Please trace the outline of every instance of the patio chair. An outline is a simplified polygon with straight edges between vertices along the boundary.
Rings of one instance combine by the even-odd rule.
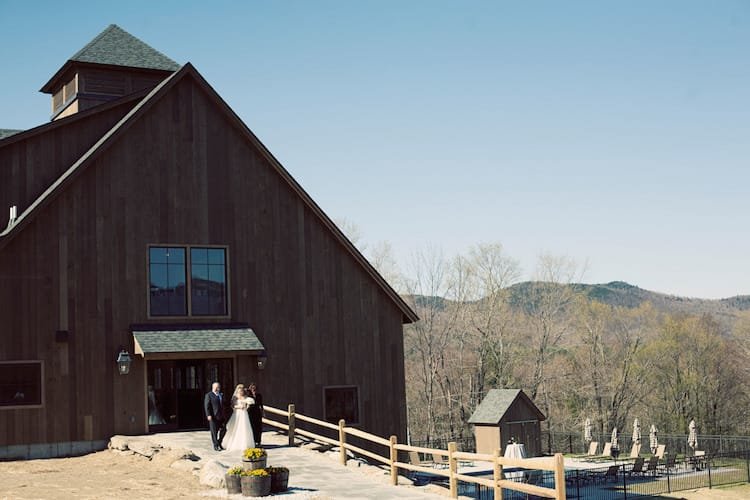
[[[588,449],[587,456],[596,456],[596,454],[598,447],[598,442],[596,441],[591,441]]]
[[[638,458],[640,453],[641,445],[639,444],[633,443],[630,454],[630,458]]]
[[[608,467],[606,472],[601,474],[600,477],[603,483],[604,482],[612,481],[616,482],[618,478],[618,475],[620,467],[619,465],[612,465]]]
[[[637,457],[631,469],[626,473],[631,476],[637,474],[644,475],[644,471],[645,459],[644,457]]]
[[[529,470],[524,473],[523,481],[528,484],[533,485],[538,485],[543,482],[543,472],[540,470]]]
[[[696,450],[695,449],[693,457],[690,457],[690,461],[693,467],[696,471],[701,470],[705,468],[706,456],[706,451]]]
[[[664,467],[667,472],[676,469],[676,456],[673,454],[665,454],[665,463]]]
[[[414,451],[408,451],[409,460],[410,464],[414,465],[423,466],[433,466],[434,464],[431,460],[422,460],[420,457],[418,452]]]
[[[657,446],[657,449],[655,455],[656,456],[660,459],[664,459],[666,445],[662,444]]]
[[[605,442],[602,452],[601,457],[610,457],[611,455],[611,442]]]
[[[432,461],[435,467],[440,468],[446,467],[445,468],[449,467],[449,465],[448,458],[442,455],[436,454],[432,454]]]
[[[655,455],[654,455],[649,458],[646,469],[646,473],[650,473],[651,475],[656,476],[657,474],[658,465],[659,457]]]

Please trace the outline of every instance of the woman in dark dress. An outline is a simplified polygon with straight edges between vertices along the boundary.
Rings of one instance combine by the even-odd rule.
[[[263,399],[261,394],[257,391],[257,387],[255,383],[251,382],[248,387],[248,396],[254,400],[254,403],[249,406],[248,410],[249,418],[255,441],[256,448],[261,446],[262,430],[263,406]]]

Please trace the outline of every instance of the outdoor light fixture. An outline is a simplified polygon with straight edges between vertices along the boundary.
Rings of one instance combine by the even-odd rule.
[[[259,370],[263,370],[265,368],[267,361],[267,355],[265,350],[264,349],[257,357],[257,366]]]
[[[132,360],[128,352],[122,347],[116,361],[118,365],[119,375],[126,375],[129,373],[130,367]]]

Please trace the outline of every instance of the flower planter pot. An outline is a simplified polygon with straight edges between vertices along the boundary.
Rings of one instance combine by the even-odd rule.
[[[237,494],[241,493],[241,476],[233,474],[225,474],[225,482],[228,494]]]
[[[288,488],[289,471],[281,471],[277,472],[271,472],[271,493],[277,493],[286,491]]]
[[[267,460],[267,456],[265,456],[255,460],[251,460],[243,459],[242,466],[244,470],[250,470],[261,469],[266,467]]]
[[[247,496],[256,497],[269,495],[271,490],[271,476],[241,476],[241,491],[243,496]]]

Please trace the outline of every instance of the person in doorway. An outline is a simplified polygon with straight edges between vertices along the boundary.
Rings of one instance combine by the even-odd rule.
[[[252,429],[248,415],[248,408],[252,403],[252,399],[246,396],[244,385],[238,384],[232,398],[232,404],[233,412],[227,423],[227,430],[225,438],[225,448],[230,451],[242,450],[255,447],[255,441]]]
[[[255,441],[255,447],[261,447],[262,429],[263,407],[263,399],[261,394],[257,390],[257,386],[255,382],[251,382],[248,387],[248,396],[254,401],[249,405],[248,413]]]
[[[211,391],[205,395],[204,402],[204,411],[209,424],[214,450],[219,451],[223,450],[221,443],[226,432],[226,428],[223,395],[220,391],[222,386],[217,382],[213,382]]]

